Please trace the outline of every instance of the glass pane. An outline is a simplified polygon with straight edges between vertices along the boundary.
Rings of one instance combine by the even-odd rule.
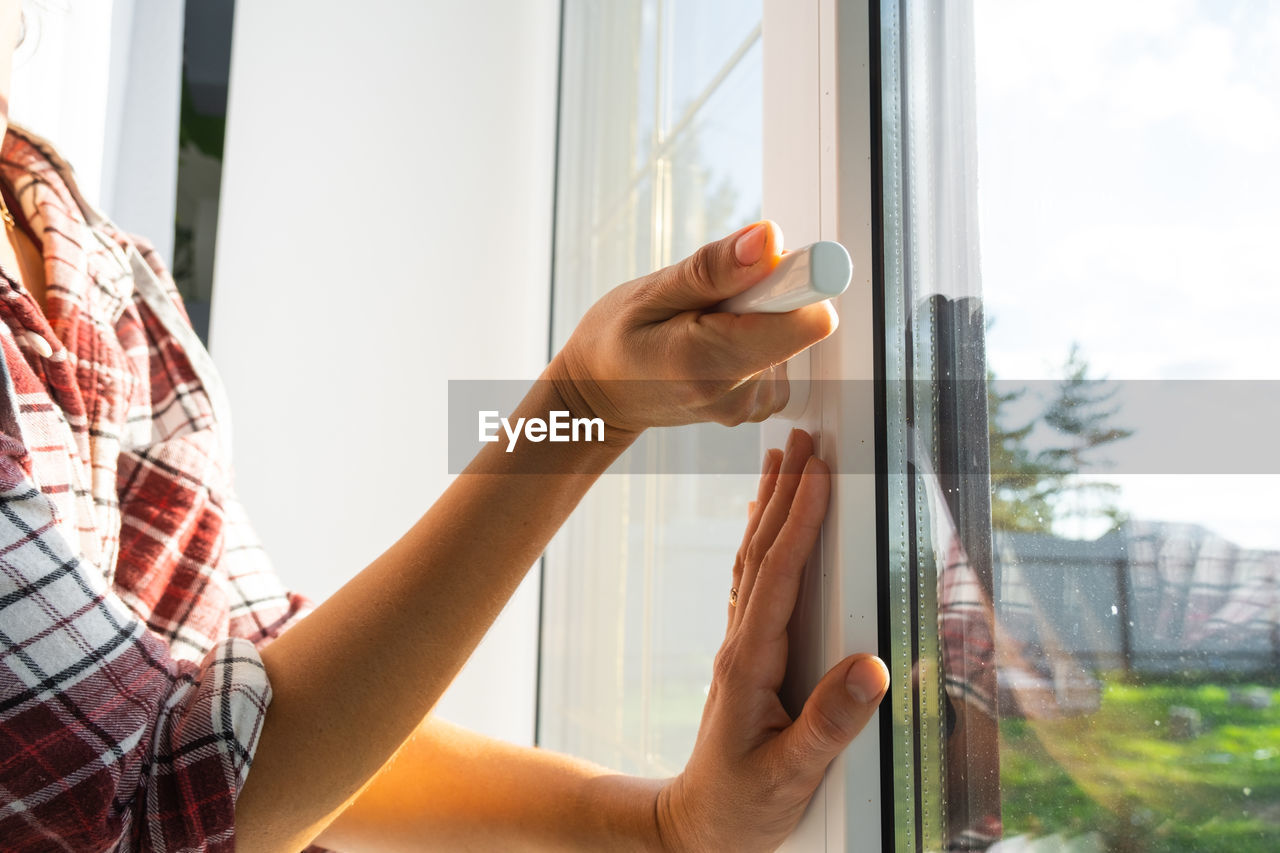
[[[739,63],[741,54],[757,42],[762,14],[762,0],[665,0],[659,3],[664,20],[666,37],[663,54],[667,60],[666,84],[668,103],[662,124],[665,137],[696,112],[720,79]]]
[[[670,262],[760,216],[762,120],[760,2],[717,4],[699,12],[690,4],[657,1],[622,5],[566,2],[552,339],[561,345],[583,312],[607,289]],[[730,571],[754,487],[754,477],[697,473],[660,434],[631,450],[596,484],[548,550],[545,564],[539,742],[625,771],[658,776],[673,774],[683,766],[693,745],[716,651],[722,638]],[[698,93],[685,103],[684,119],[660,141],[652,131],[659,113],[657,67],[672,91]]]
[[[990,522],[984,350],[974,148],[971,7],[965,3],[939,5],[924,0],[880,5],[882,112],[883,258],[885,296],[886,526],[887,659],[894,681],[882,711],[889,721],[895,850],[984,849],[999,837],[997,693],[992,628]]]
[[[557,334],[567,337],[576,319],[604,290],[650,268],[649,243],[641,231],[651,220],[651,205],[643,196],[652,168],[650,155],[657,107],[656,0],[566,0],[563,13],[560,134],[558,157],[559,191],[564,202],[557,214],[557,285],[561,284],[564,263],[584,265],[575,272],[584,286],[562,289],[553,310],[561,311],[566,319],[552,323]],[[592,248],[604,232],[621,228],[636,234],[635,252],[600,252]],[[601,257],[615,269],[625,269],[625,276],[616,280],[589,277]],[[564,121],[563,116],[576,116],[575,121]]]
[[[1280,486],[1273,433],[1280,396],[1280,350],[1270,324],[1280,311],[1280,266],[1271,247],[1280,228],[1280,6],[1248,2],[1119,4],[1047,2],[907,3],[880,4],[882,38],[890,570],[898,682],[892,712],[898,848],[1108,851],[1267,851],[1280,849],[1280,528],[1272,496]]]
[[[176,188],[173,277],[196,334],[207,344],[208,337],[221,178],[235,0],[187,2],[185,8],[178,164]]]
[[[1230,419],[1257,420],[1275,399],[1280,368],[1271,320],[1280,310],[1280,270],[1271,247],[1280,228],[1280,85],[1280,7],[1259,3],[1071,4],[1018,2],[975,4],[980,212],[989,363],[1001,392],[992,397],[992,448],[1010,462],[993,492],[1000,671],[1001,797],[1007,839],[1062,835],[1108,850],[1280,850],[1280,529],[1273,500],[1280,479],[1260,456],[1253,474],[1227,470],[1214,449],[1186,441],[1183,465],[1137,464],[1135,453],[1172,420],[1217,422],[1213,445],[1245,441]],[[1211,411],[1228,380],[1249,380],[1249,400],[1228,411]],[[1143,408],[1143,399],[1161,392],[1177,400],[1155,412]]]
[[[900,481],[916,531],[915,596],[937,593],[943,769],[919,790],[920,802],[941,791],[941,839],[952,849],[1157,851],[1280,850],[1280,526],[1272,497],[1280,487],[1280,471],[1269,459],[1274,439],[1254,427],[1274,422],[1280,366],[1272,319],[1280,313],[1280,267],[1272,250],[1280,219],[1280,6],[1248,2],[1115,4],[988,1],[927,18],[905,3],[903,135],[896,143],[906,165],[903,266],[909,302],[898,328],[912,343],[902,372],[912,478]],[[981,272],[957,277],[955,258],[977,257],[979,229],[964,232],[973,253],[949,253],[945,242],[976,213],[981,236]],[[948,66],[957,81],[972,73],[972,92],[935,76]],[[958,205],[975,167],[976,206]],[[917,690],[926,691],[928,656],[919,653]],[[965,342],[981,344],[987,326],[981,361],[966,360]],[[928,741],[917,737],[916,767],[926,767]],[[980,277],[981,303],[957,317],[962,300],[976,297]],[[920,606],[914,624],[926,632],[932,614]],[[928,847],[930,822],[922,813],[915,823]],[[966,113],[975,121],[972,145],[963,141]],[[991,537],[974,520],[989,509]],[[980,387],[986,404],[967,415]],[[971,49],[972,68],[954,66]]]
[[[762,182],[762,47],[758,39],[674,140],[669,159],[669,184],[671,189],[670,258],[684,258],[709,240],[760,217]]]

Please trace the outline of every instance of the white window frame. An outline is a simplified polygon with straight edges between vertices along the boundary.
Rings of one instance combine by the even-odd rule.
[[[830,667],[852,652],[879,650],[876,445],[876,322],[873,268],[873,136],[870,11],[868,0],[764,0],[764,215],[784,225],[787,246],[796,247],[821,239],[839,240],[854,258],[854,278],[848,291],[836,301],[841,323],[835,335],[812,350],[807,371],[816,380],[844,380],[816,383],[798,423],[816,434],[819,451],[837,473],[819,550],[808,568],[792,625],[788,703],[792,708]],[[883,836],[881,739],[874,721],[831,765],[802,822],[783,849],[799,851],[865,850]],[[776,445],[791,424],[777,422],[766,429],[766,442]]]

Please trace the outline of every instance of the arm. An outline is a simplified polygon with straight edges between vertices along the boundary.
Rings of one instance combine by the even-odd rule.
[[[839,663],[819,685],[795,724],[786,716],[776,696],[785,666],[785,633],[803,568],[826,508],[826,469],[810,456],[809,436],[796,432],[785,457],[771,451],[732,575],[740,597],[730,611],[726,639],[718,658],[697,744],[686,771],[671,781],[626,777],[576,759],[496,742],[429,718],[393,760],[320,837],[321,843],[341,849],[368,851],[449,850],[770,850],[794,827],[830,761],[870,719],[887,684],[882,664],[857,655]]]
[[[538,444],[538,451],[508,453],[490,443],[410,532],[321,606],[262,652],[273,694],[251,773],[236,807],[241,849],[299,849],[354,797],[414,730],[452,679],[528,569],[594,478],[589,472],[621,452],[622,445]],[[526,399],[515,415],[531,416],[566,407],[556,399]],[[551,458],[567,473],[532,473],[532,467]],[[534,392],[552,393],[548,383],[538,383]]]
[[[731,423],[765,418],[783,404],[769,368],[832,332],[835,316],[825,303],[783,315],[704,314],[703,310],[761,280],[778,261],[775,233],[768,227],[748,230],[705,248],[683,263],[616,289],[594,306],[515,415],[544,417],[551,408],[605,417],[607,444],[523,444],[512,454],[490,443],[412,530],[309,617],[265,650],[263,657],[274,692],[251,773],[236,807],[242,849],[296,849],[311,839],[353,800],[424,718],[550,538],[600,472],[647,426],[709,420]]]
[[[480,850],[527,851],[582,850],[645,850],[659,847],[655,817],[656,795],[663,782],[624,776],[589,763],[539,749],[518,747],[479,735],[429,717],[362,795],[327,828],[316,842],[330,848],[371,853]]]

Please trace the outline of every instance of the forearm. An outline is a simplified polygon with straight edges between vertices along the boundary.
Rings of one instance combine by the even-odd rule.
[[[566,850],[652,850],[658,847],[654,816],[655,800],[661,782],[619,775],[590,764],[545,751],[508,745],[429,718],[366,790],[326,829],[317,842],[338,850],[372,853],[376,851],[467,850],[539,851]]]
[[[348,803],[409,737],[456,674],[522,578],[598,474],[627,444],[621,440],[606,443],[522,444],[512,454],[495,444],[488,444],[428,513],[400,540],[302,622],[264,650],[263,658],[274,694],[250,774],[236,807],[241,849],[296,850]],[[548,382],[539,382],[515,414],[546,418],[549,409],[566,408]]]

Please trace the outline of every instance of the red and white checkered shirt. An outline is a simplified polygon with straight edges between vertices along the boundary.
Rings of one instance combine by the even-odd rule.
[[[0,846],[4,851],[137,849],[160,851],[234,849],[233,806],[254,752],[271,691],[257,650],[302,616],[307,604],[280,586],[232,493],[224,397],[207,354],[191,330],[171,279],[150,246],[124,234],[84,203],[64,162],[39,138],[12,127],[0,150],[0,173],[18,201],[14,216],[41,243],[47,286],[47,311],[9,277],[0,273]]]

